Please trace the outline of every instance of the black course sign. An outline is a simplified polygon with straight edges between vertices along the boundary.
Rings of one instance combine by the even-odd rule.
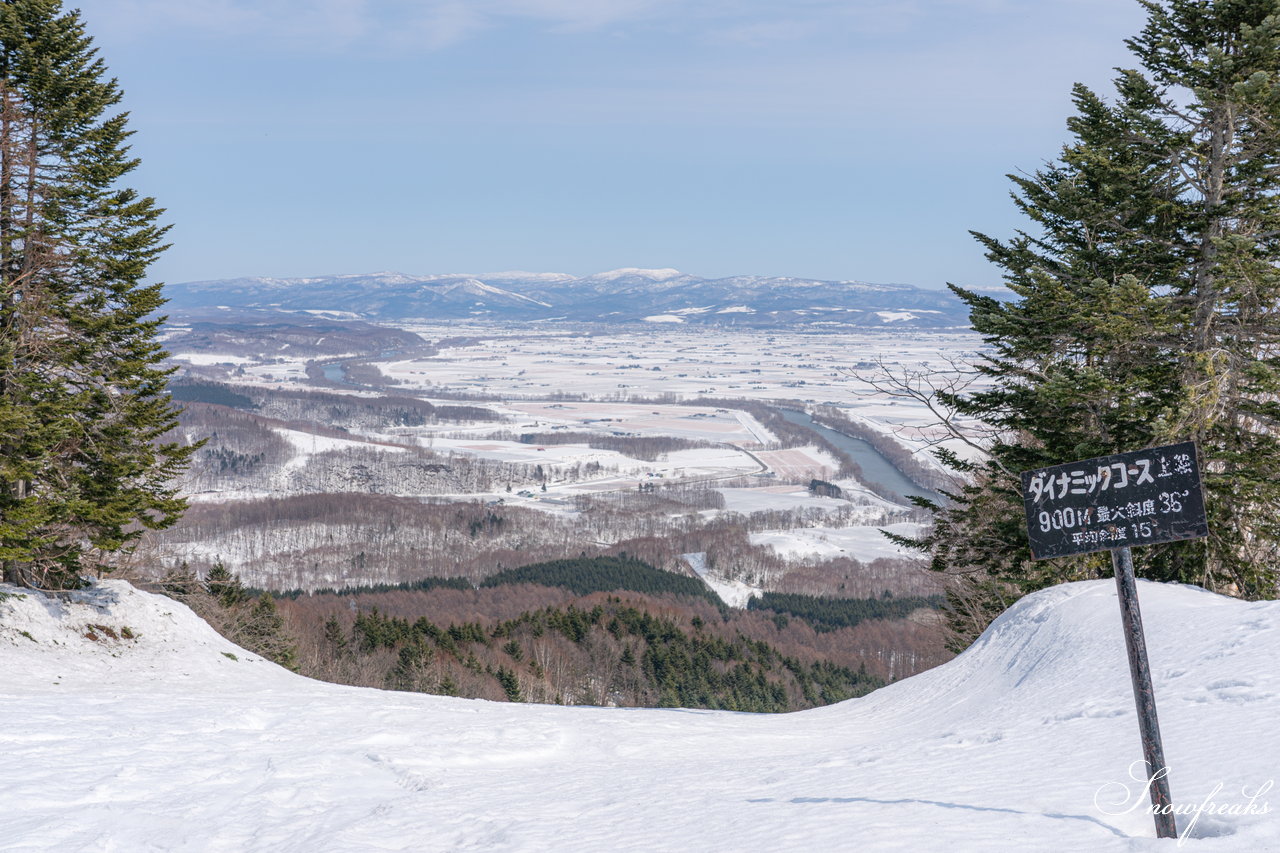
[[[1194,442],[1178,444],[1096,458],[1024,472],[1022,482],[1032,557],[1041,559],[1202,537],[1208,533]]]

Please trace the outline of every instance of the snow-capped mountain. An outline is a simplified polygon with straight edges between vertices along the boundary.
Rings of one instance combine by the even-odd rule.
[[[749,326],[966,327],[968,310],[949,292],[904,285],[747,275],[710,280],[671,269],[626,268],[580,277],[554,273],[503,272],[499,273],[413,276],[390,272],[298,278],[248,278],[192,282],[167,286],[168,311],[180,313],[218,307],[254,309],[343,311],[369,320],[470,320],[537,321],[554,319],[611,323],[655,322]]]

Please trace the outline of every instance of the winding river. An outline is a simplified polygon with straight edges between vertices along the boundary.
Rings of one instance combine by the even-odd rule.
[[[791,409],[778,409],[785,419],[820,434],[861,469],[864,478],[888,491],[904,497],[917,496],[936,501],[943,501],[942,497],[934,491],[921,487],[905,475],[868,442],[862,439],[850,436],[816,422],[807,413]]]

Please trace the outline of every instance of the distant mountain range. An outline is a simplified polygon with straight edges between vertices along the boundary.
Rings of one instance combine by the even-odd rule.
[[[580,322],[759,326],[821,326],[951,328],[968,326],[967,310],[949,291],[923,289],[908,285],[761,276],[737,276],[710,280],[671,269],[641,269],[627,268],[582,277],[553,273],[512,272],[415,276],[391,272],[299,278],[243,278],[183,283],[166,286],[170,314],[205,313],[212,308],[310,312],[380,321],[430,321],[475,320],[531,322],[561,320]]]

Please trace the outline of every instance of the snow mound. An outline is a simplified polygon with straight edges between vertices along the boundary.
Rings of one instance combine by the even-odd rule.
[[[995,623],[969,651],[947,664],[850,702],[790,715],[512,705],[341,687],[296,677],[228,645],[179,605],[113,581],[55,600],[1,586],[0,617],[0,775],[5,781],[4,845],[23,850],[735,850],[1159,851],[1141,782],[1129,777],[1140,750],[1114,585],[1103,581],[1064,585],[1026,597]],[[1280,602],[1244,603],[1188,587],[1139,583],[1175,803],[1224,811],[1179,817],[1189,851],[1280,850],[1272,781],[1280,762],[1280,671]],[[94,625],[131,628],[137,639],[105,642],[83,636]]]
[[[156,678],[176,689],[230,685],[240,688],[262,681],[295,680],[296,676],[224,639],[186,606],[163,596],[139,591],[125,581],[103,580],[86,589],[48,596],[0,583],[0,668],[5,673],[7,689],[48,685],[60,679],[69,684],[153,686]]]

